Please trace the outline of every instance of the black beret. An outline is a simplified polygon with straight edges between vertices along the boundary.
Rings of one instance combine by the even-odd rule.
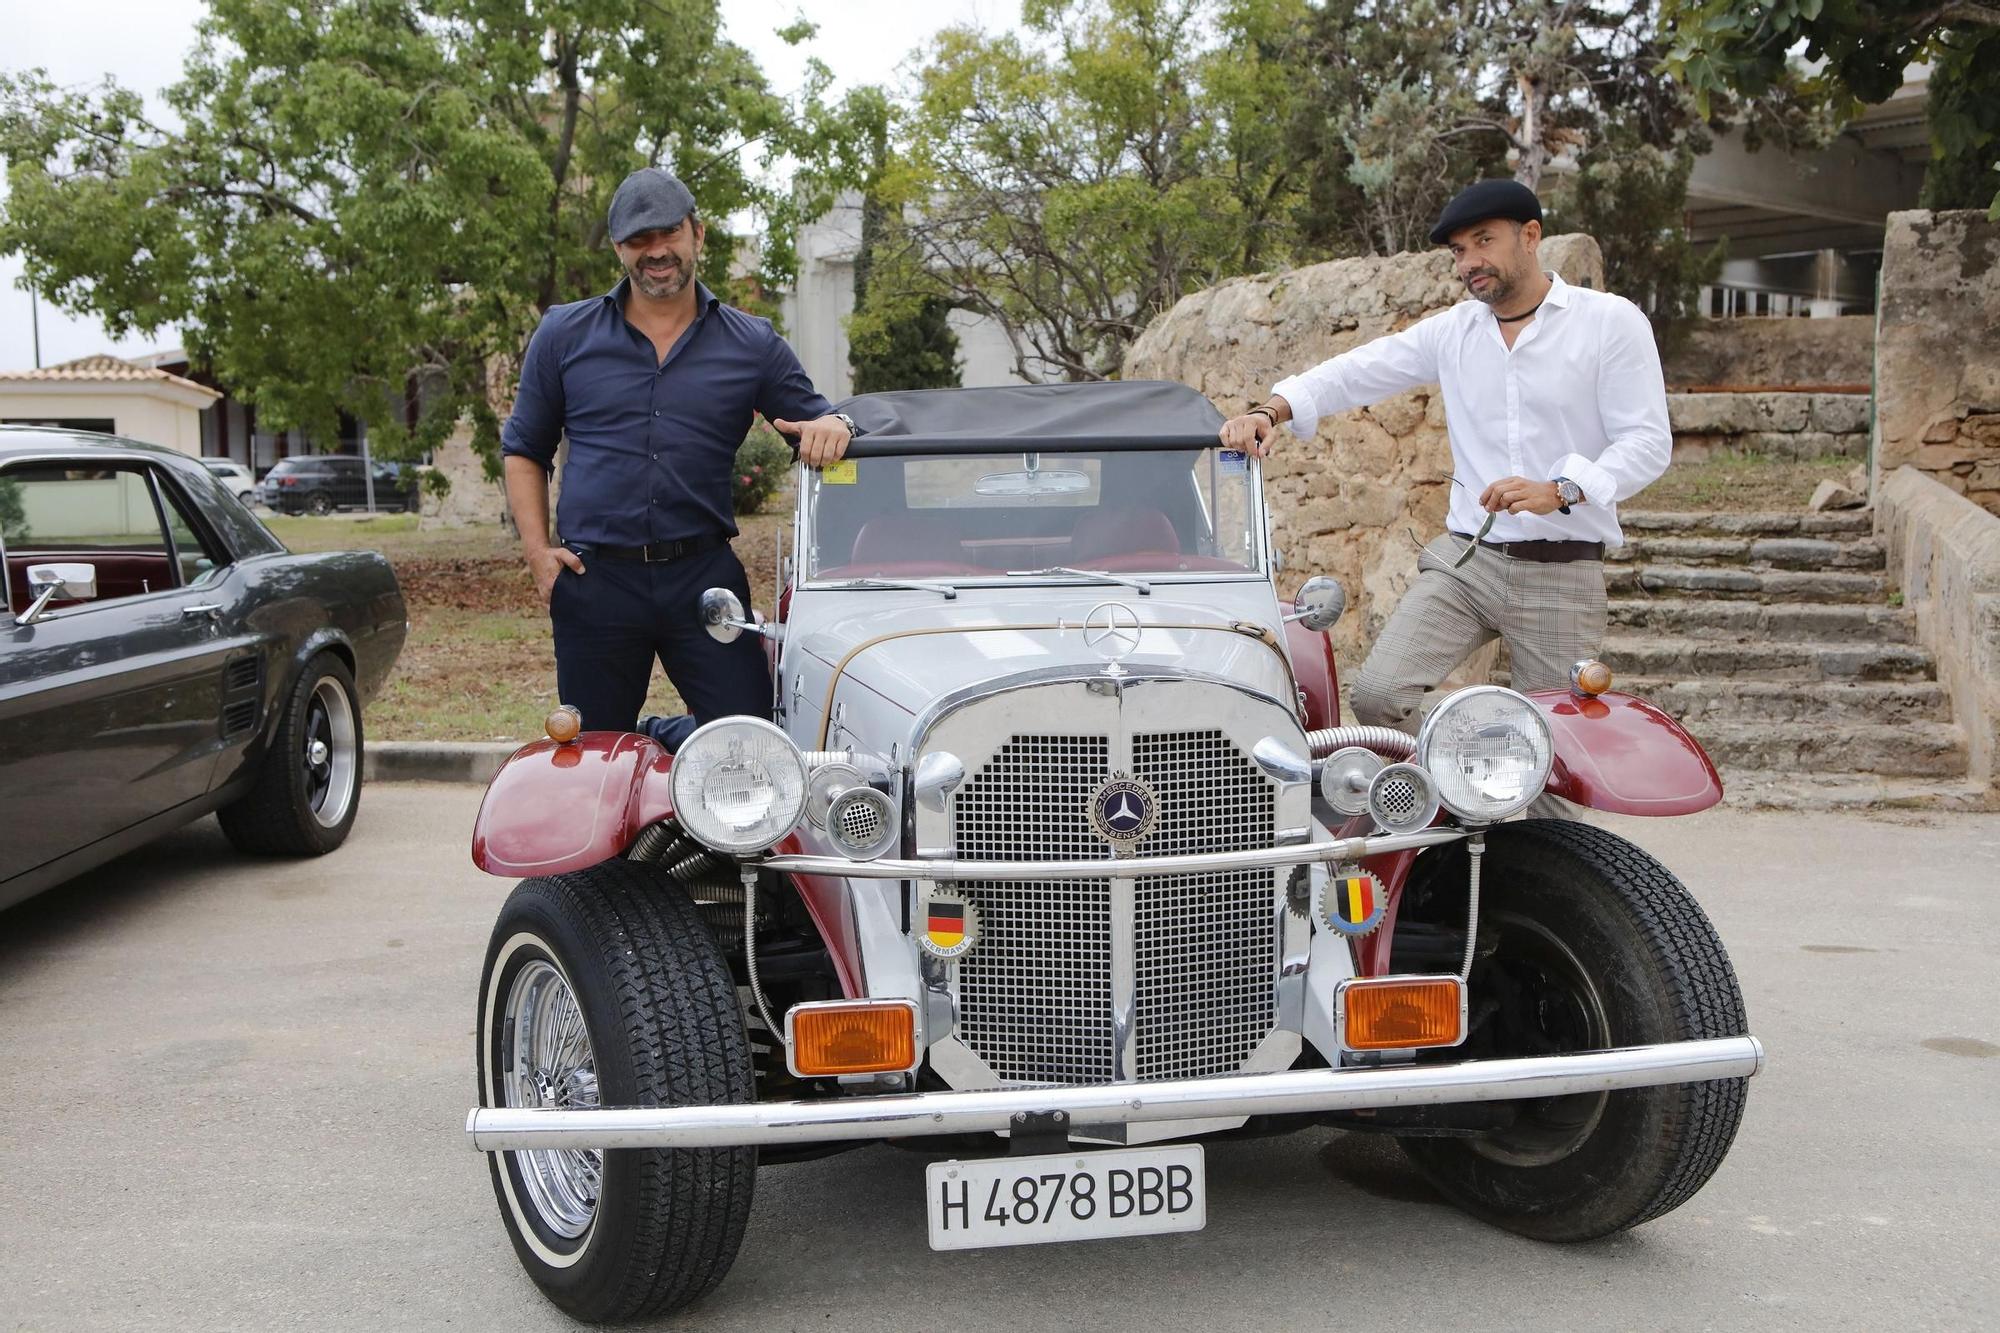
[[[1445,244],[1452,233],[1480,221],[1499,218],[1520,222],[1542,221],[1542,209],[1536,194],[1526,186],[1514,180],[1489,180],[1476,183],[1458,194],[1444,207],[1428,238],[1434,244]]]

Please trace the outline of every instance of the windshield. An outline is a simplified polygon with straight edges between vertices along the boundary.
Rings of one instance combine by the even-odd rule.
[[[919,455],[851,459],[806,475],[805,579],[822,582],[870,578],[922,578],[955,583],[1037,573],[1056,579],[1081,576],[1083,571],[1150,575],[1262,576],[1260,518],[1248,460],[1241,453],[1217,449],[1187,450]]]

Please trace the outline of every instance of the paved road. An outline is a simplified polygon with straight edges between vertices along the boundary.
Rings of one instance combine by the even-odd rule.
[[[751,1232],[733,1275],[706,1305],[672,1326],[694,1329],[1540,1328],[1989,1328],[2000,1305],[2000,1058],[2000,816],[1903,816],[1866,820],[1731,812],[1627,827],[1696,886],[1733,953],[1772,1066],[1754,1085],[1744,1130],[1718,1177],[1688,1206],[1643,1230],[1588,1248],[1551,1248],[1489,1230],[1437,1202],[1386,1143],[1327,1131],[1209,1148],[1210,1228],[1200,1235],[947,1255],[927,1250],[920,1202],[923,1156],[885,1148],[763,1172]],[[483,1162],[462,1144],[477,967],[504,885],[472,870],[464,850],[477,790],[407,785],[370,788],[355,837],[340,854],[313,864],[251,863],[233,857],[211,820],[0,918],[0,1328],[565,1328],[518,1269],[498,1222]]]

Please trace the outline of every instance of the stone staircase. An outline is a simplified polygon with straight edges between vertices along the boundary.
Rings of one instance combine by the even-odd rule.
[[[1965,742],[1930,654],[1916,642],[1914,616],[1892,601],[1867,511],[1811,513],[1620,513],[1628,544],[1607,561],[1609,617],[1601,655],[1615,673],[1618,688],[1648,698],[1682,720],[1722,770],[1730,804],[1817,808],[1879,805],[1945,809],[1977,804],[1983,793],[1968,781]]]

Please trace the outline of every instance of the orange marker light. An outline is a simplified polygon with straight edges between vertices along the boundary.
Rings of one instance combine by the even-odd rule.
[[[794,1074],[803,1077],[903,1072],[916,1067],[915,1005],[907,1000],[841,1001],[795,1005],[785,1018],[789,1063]]]
[[[1572,689],[1581,696],[1594,697],[1610,690],[1614,678],[1608,666],[1596,659],[1586,659],[1575,663],[1571,670]]]
[[[1456,1045],[1464,1035],[1464,992],[1456,976],[1393,976],[1356,979],[1343,984],[1338,997],[1344,1012],[1344,1045],[1350,1050],[1377,1050]]]
[[[581,731],[580,711],[572,705],[560,705],[545,717],[545,731],[549,738],[558,743],[566,743],[575,739]]]

